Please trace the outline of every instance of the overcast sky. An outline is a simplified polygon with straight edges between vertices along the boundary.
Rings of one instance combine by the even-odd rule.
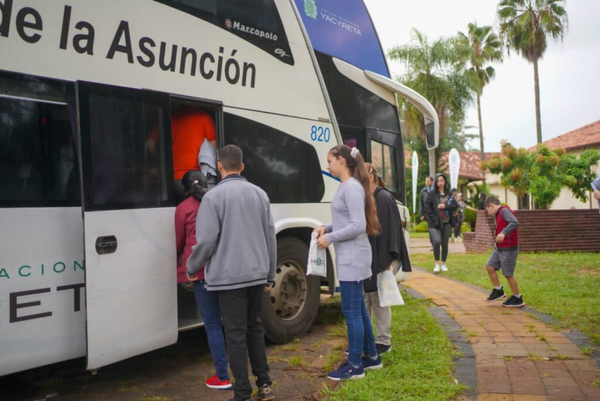
[[[563,42],[551,42],[539,66],[540,78],[542,130],[543,142],[600,119],[600,25],[597,20],[600,15],[600,0],[568,0],[566,7],[569,19],[568,29]],[[453,36],[459,31],[466,32],[468,23],[475,22],[479,25],[492,25],[496,27],[496,7],[500,0],[365,0],[386,54],[391,47],[409,43],[413,26],[426,34],[432,40],[441,36]],[[484,89],[482,100],[483,125],[486,151],[500,151],[500,140],[506,139],[518,147],[530,147],[536,143],[533,65],[528,63],[521,57],[511,52],[501,64],[494,64],[497,78]],[[474,105],[468,113],[467,125],[477,126],[477,111]],[[393,76],[403,73],[403,65],[388,60]],[[479,148],[479,139],[471,142],[471,146]]]

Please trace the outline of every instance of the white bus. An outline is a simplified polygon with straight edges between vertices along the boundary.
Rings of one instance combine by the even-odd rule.
[[[375,32],[361,0],[336,1],[330,0],[0,0],[0,376],[85,355],[90,370],[177,342],[178,331],[202,325],[191,294],[177,291],[174,222],[175,205],[171,129],[171,114],[183,106],[209,114],[215,122],[218,146],[234,143],[244,149],[245,176],[269,194],[276,223],[279,259],[275,287],[265,298],[262,317],[267,338],[282,343],[307,331],[317,313],[321,291],[335,292],[333,254],[329,258],[329,277],[324,280],[304,274],[310,231],[330,219],[329,204],[339,183],[326,172],[326,154],[332,146],[344,142],[358,146],[366,157],[384,170],[386,182],[399,200],[405,201],[403,148],[394,90],[378,40],[374,43],[386,70],[372,71],[311,41],[316,32],[302,19],[310,18],[343,35]],[[349,3],[367,18],[356,22],[334,12]]]

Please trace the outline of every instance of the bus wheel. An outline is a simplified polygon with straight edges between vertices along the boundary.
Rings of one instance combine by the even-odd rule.
[[[265,293],[261,314],[266,337],[274,343],[285,343],[304,334],[310,327],[317,313],[320,299],[320,276],[306,276],[306,266],[308,255],[308,246],[300,240],[292,237],[286,237],[278,240],[278,256],[276,272],[274,280],[275,284],[269,293]]]

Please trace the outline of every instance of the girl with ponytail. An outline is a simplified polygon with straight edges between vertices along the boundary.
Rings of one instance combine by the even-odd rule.
[[[363,282],[372,276],[371,267],[372,255],[368,235],[377,235],[380,231],[376,208],[364,161],[358,150],[341,144],[331,149],[327,157],[329,172],[335,177],[339,178],[341,183],[331,203],[332,223],[314,230],[318,236],[318,245],[322,248],[326,248],[331,244],[335,245],[337,276],[339,280],[343,313],[346,319],[348,338],[348,360],[335,371],[328,373],[328,378],[337,381],[364,377],[364,370],[382,368],[382,363],[376,349],[371,319],[366,309],[363,290]]]
[[[216,374],[206,380],[206,385],[211,388],[222,389],[228,389],[232,387],[227,368],[228,364],[223,333],[218,291],[206,291],[205,284],[204,267],[194,276],[193,284],[188,281],[186,264],[196,243],[196,221],[198,212],[201,205],[201,201],[208,190],[207,177],[200,170],[189,170],[184,175],[181,182],[185,191],[186,199],[177,206],[175,213],[176,238],[178,283],[182,286],[192,285],[197,305],[203,318],[211,353],[216,370]]]

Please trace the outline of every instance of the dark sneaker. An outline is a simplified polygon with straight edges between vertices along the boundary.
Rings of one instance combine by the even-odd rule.
[[[271,400],[275,398],[275,396],[272,390],[271,386],[267,385],[269,384],[264,384],[263,386],[259,388],[258,395],[258,399],[261,400]]]
[[[362,366],[357,368],[353,367],[347,360],[336,370],[327,374],[327,377],[332,380],[337,381],[356,379],[364,378],[365,374],[364,375],[364,370]]]
[[[493,302],[498,300],[505,299],[507,296],[504,292],[502,288],[499,290],[495,288],[494,288],[490,295],[487,299],[488,302]]]
[[[382,355],[392,350],[392,345],[387,345],[376,343],[376,348],[379,355]]]
[[[222,390],[227,390],[232,388],[231,380],[227,379],[222,381],[215,375],[212,377],[206,380],[206,386],[210,388]]]
[[[383,367],[383,365],[381,361],[381,358],[378,354],[376,359],[372,359],[368,357],[362,357],[362,361],[363,367],[364,370],[368,370],[379,369]]]
[[[507,301],[503,302],[502,306],[504,307],[511,308],[520,308],[525,306],[525,304],[522,295],[521,297],[517,297],[513,295]]]

